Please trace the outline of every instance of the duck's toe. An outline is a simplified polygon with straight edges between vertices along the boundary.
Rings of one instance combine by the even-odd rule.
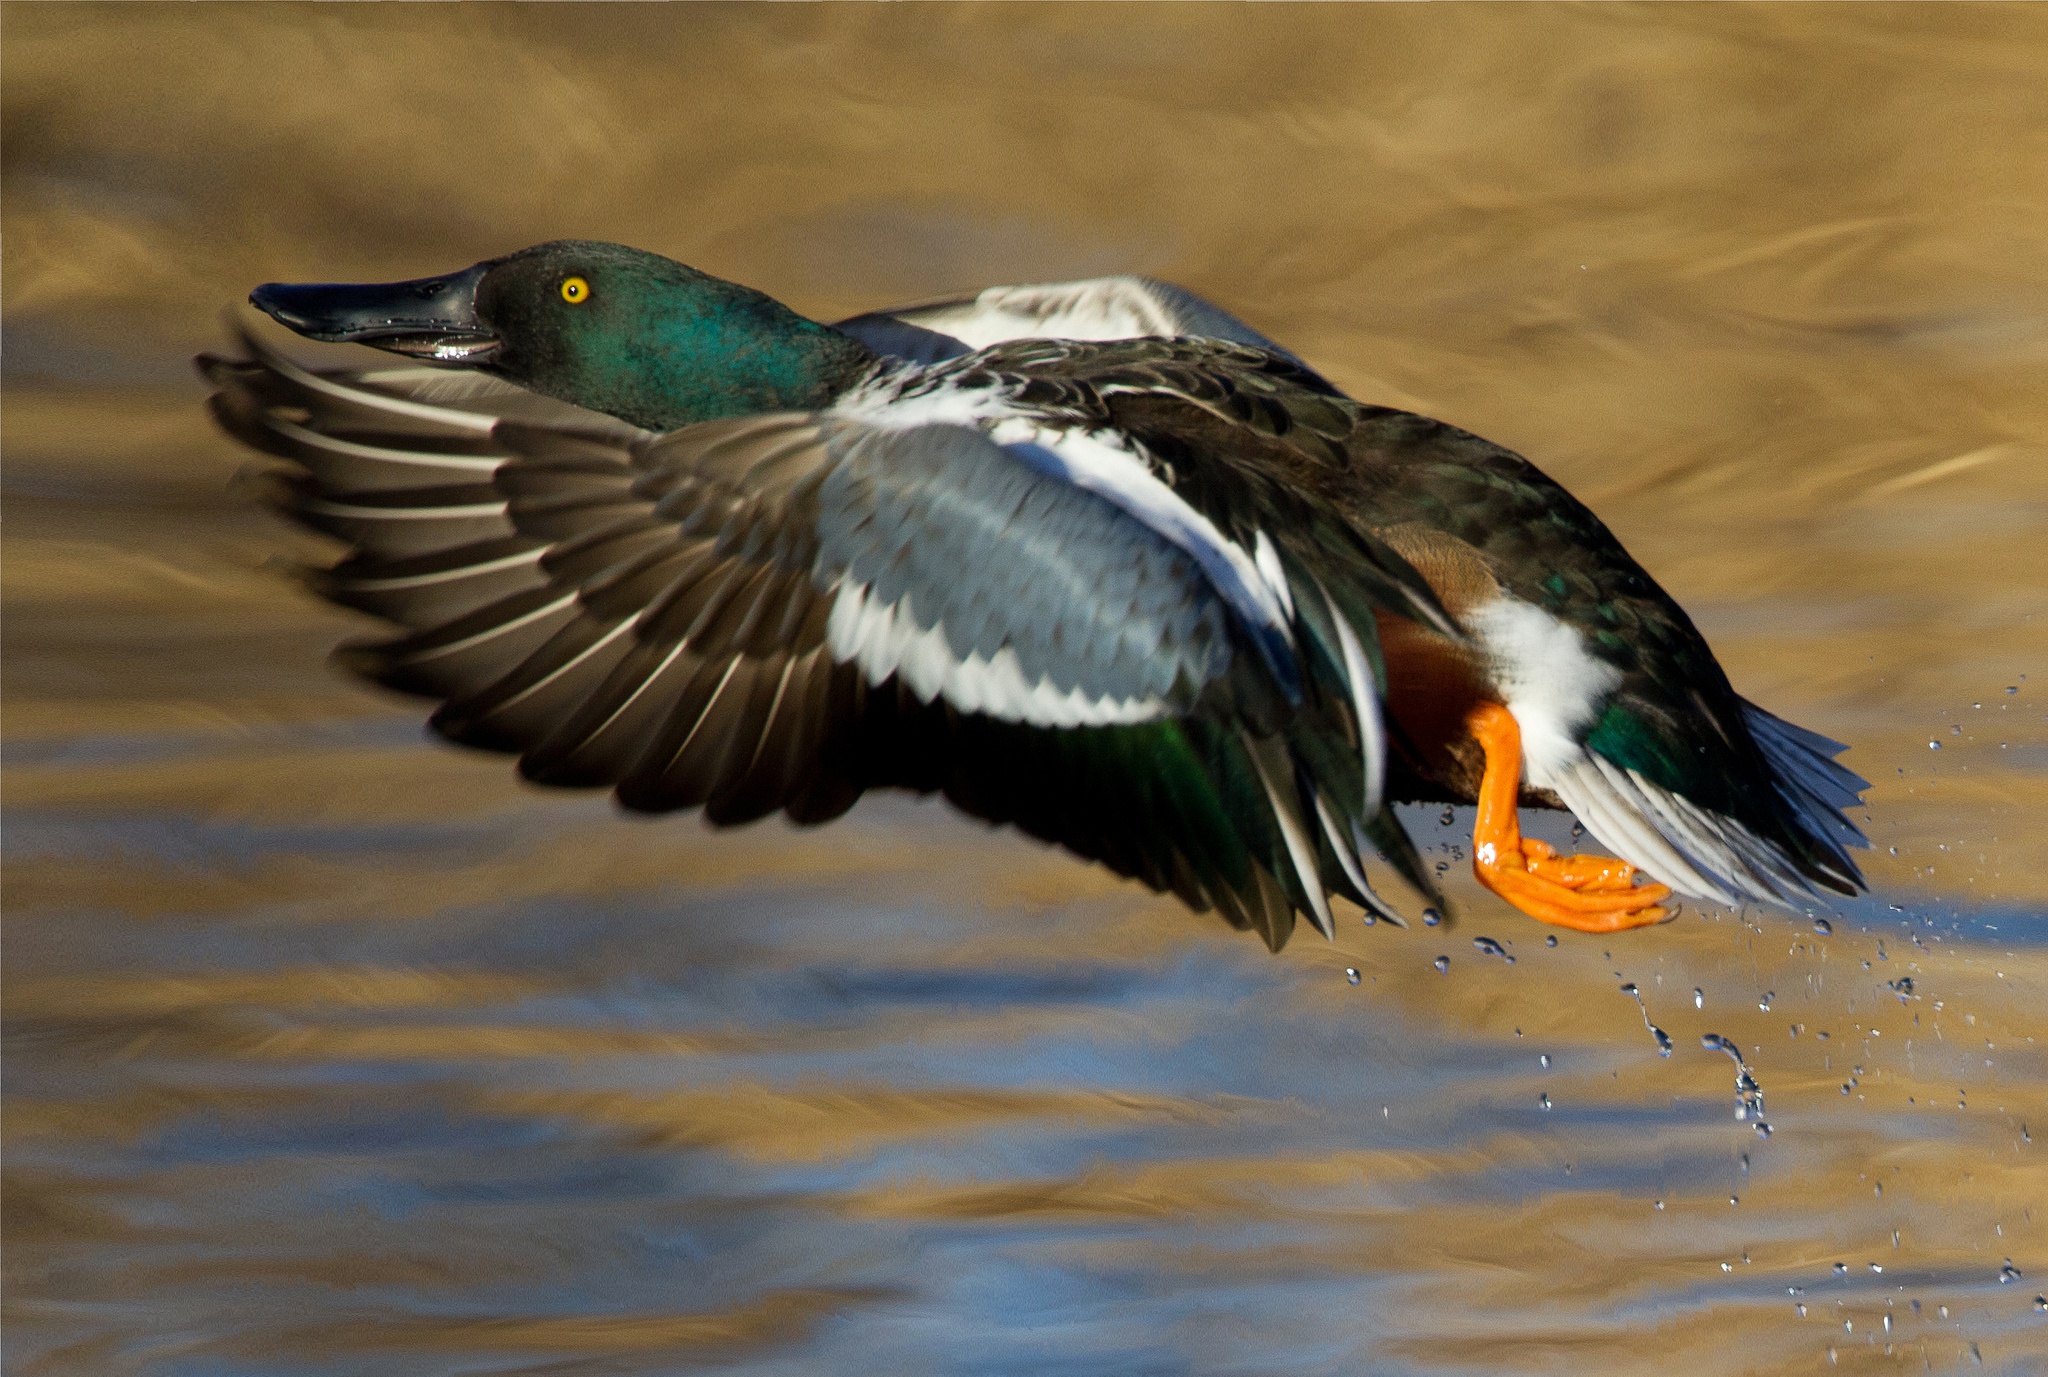
[[[1546,843],[1526,838],[1521,846],[1522,867],[1515,867],[1512,853],[1493,866],[1474,866],[1479,882],[1528,915],[1540,921],[1584,932],[1612,932],[1663,922],[1673,915],[1661,904],[1673,891],[1663,884],[1635,884],[1635,867],[1613,858],[1583,855],[1560,857]]]

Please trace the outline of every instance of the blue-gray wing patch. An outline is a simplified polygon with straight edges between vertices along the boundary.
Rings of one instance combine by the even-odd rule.
[[[872,683],[898,673],[919,696],[1007,720],[1062,726],[1143,721],[1186,706],[1230,665],[1229,613],[1204,574],[1187,555],[1111,503],[1027,466],[976,430],[942,425],[898,431],[848,426],[829,442],[836,459],[818,487],[815,579],[836,595],[826,633],[835,658],[858,662]]]

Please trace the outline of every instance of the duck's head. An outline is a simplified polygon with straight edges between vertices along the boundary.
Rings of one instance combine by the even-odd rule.
[[[659,430],[726,416],[821,407],[868,367],[875,357],[863,344],[805,318],[763,294],[657,255],[606,242],[552,241],[442,276],[385,284],[264,284],[249,301],[285,326],[314,340],[358,342],[409,356],[474,366],[538,392]]]

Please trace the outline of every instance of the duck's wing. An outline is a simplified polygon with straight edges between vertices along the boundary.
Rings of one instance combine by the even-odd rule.
[[[833,817],[870,786],[941,789],[967,810],[1055,841],[1283,943],[1298,911],[1328,931],[1330,891],[1393,916],[1366,886],[1360,848],[1390,821],[1376,793],[1383,762],[1372,611],[1389,575],[1269,582],[1276,556],[1250,545],[1204,546],[1200,534],[1079,487],[1038,454],[959,426],[878,427],[834,416],[759,416],[650,437],[614,421],[526,423],[299,369],[251,340],[249,361],[207,360],[217,417],[234,435],[293,464],[258,480],[281,510],[353,547],[339,566],[307,575],[323,595],[406,627],[399,639],[345,650],[350,666],[388,686],[444,699],[433,725],[452,740],[520,754],[523,773],[543,783],[613,787],[630,808],[699,807],[721,824],[783,810],[801,821]],[[1427,892],[1430,880],[1412,853],[1394,857]]]
[[[1608,685],[1603,705],[1560,759],[1531,770],[1530,783],[1551,790],[1616,854],[1684,893],[1721,902],[1794,903],[1863,888],[1849,849],[1868,844],[1844,810],[1858,806],[1867,783],[1832,759],[1843,747],[1740,700],[1691,620],[1628,554],[1595,515],[1522,457],[1442,423],[1387,408],[1358,405],[1265,352],[1198,340],[1134,340],[1114,343],[1015,342],[978,356],[990,367],[1044,379],[1049,404],[1069,406],[1080,421],[1134,436],[1167,468],[1186,468],[1186,495],[1243,539],[1247,519],[1262,519],[1288,554],[1313,568],[1369,531],[1427,529],[1432,542],[1454,545],[1498,593],[1577,648],[1573,653]],[[1204,453],[1229,456],[1221,468],[1184,462]],[[1322,495],[1282,516],[1276,514],[1303,493]],[[1232,481],[1237,488],[1204,494],[1200,486]]]
[[[882,353],[929,365],[1008,341],[1043,338],[1103,341],[1149,336],[1212,337],[1268,350],[1306,368],[1296,356],[1231,313],[1177,285],[1146,276],[1118,275],[1056,283],[995,286],[970,296],[886,309],[838,321],[835,327]]]

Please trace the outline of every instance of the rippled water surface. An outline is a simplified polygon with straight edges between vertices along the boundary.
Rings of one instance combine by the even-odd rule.
[[[11,1374],[940,1373],[1756,1373],[2048,1369],[2048,424],[2048,8],[591,9],[11,6],[5,13],[5,1358]],[[265,561],[320,553],[226,489],[243,456],[207,428],[184,359],[218,340],[217,312],[262,279],[411,277],[569,234],[657,248],[826,316],[991,283],[1142,269],[1211,294],[1366,398],[1420,408],[1527,452],[1589,501],[1697,618],[1745,694],[1845,741],[1869,778],[1874,898],[1829,918],[1692,909],[1661,929],[1557,941],[1463,881],[1462,818],[1409,817],[1457,885],[1458,923],[1298,940],[1282,955],[1079,862],[912,798],[879,797],[822,831],[623,819],[602,800],[521,788],[505,764],[426,742],[418,708],[341,681],[323,656],[363,624],[297,593]],[[1760,1084],[1770,1137],[1738,1118],[1737,1062],[1706,1037],[1726,1038]]]

